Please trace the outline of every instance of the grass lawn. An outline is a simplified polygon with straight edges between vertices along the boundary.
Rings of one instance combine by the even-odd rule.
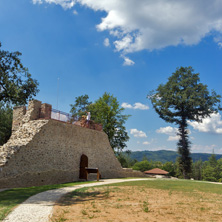
[[[95,188],[85,188],[77,190],[68,194],[67,197],[70,206],[72,203],[69,198],[79,198],[85,199],[93,197],[94,199],[98,195],[107,200],[109,196],[109,186],[113,193],[117,192],[113,188],[123,187],[127,187],[123,189],[132,189],[133,186],[132,194],[135,190],[139,192],[139,195],[146,195],[148,190],[161,190],[166,193],[168,199],[173,198],[173,193],[178,194],[179,192],[186,196],[193,197],[197,196],[198,198],[197,203],[203,197],[199,198],[200,194],[205,194],[209,197],[214,195],[214,199],[210,199],[211,203],[218,201],[217,203],[221,204],[222,198],[222,184],[214,184],[196,181],[182,180],[163,180],[132,181],[119,183],[102,186],[97,189],[104,189],[96,191],[89,190]],[[11,211],[15,206],[21,203],[30,197],[38,193],[53,189],[63,188],[64,187],[73,186],[81,184],[89,183],[91,182],[73,182],[75,183],[70,183],[55,185],[47,185],[38,187],[20,188],[16,188],[0,192],[0,221],[4,219]],[[148,202],[146,199],[143,203],[147,203],[147,206],[143,208],[148,210]],[[200,206],[201,213],[204,213],[204,206]],[[216,199],[215,196],[221,197],[221,201]],[[205,197],[204,202],[209,201]],[[183,205],[185,203],[180,202],[179,205]],[[118,207],[124,205],[124,201],[122,205],[118,205]],[[117,201],[120,201],[120,198],[117,198]],[[202,204],[203,200],[199,202]],[[112,207],[112,203],[110,206]]]
[[[21,188],[17,188],[11,189],[1,192],[0,193],[0,221],[2,221],[11,211],[15,206],[21,203],[30,197],[41,192],[43,192],[49,190],[61,188],[66,187],[73,186],[81,184],[90,183],[90,181],[86,182],[77,182],[61,184],[53,185],[48,185],[36,187]]]
[[[134,181],[124,182],[120,184],[119,183],[108,185],[105,186],[118,186],[122,185],[127,186],[143,186],[151,188],[167,190],[174,191],[180,191],[192,193],[196,191],[198,191],[206,193],[222,194],[222,182],[221,184],[217,184],[206,182],[201,181],[183,180],[172,180],[159,179],[155,180],[139,181]]]
[[[158,221],[172,222],[173,221],[182,222],[187,221],[191,222],[202,221],[221,221],[222,215],[222,184],[215,184],[196,181],[182,180],[166,180],[156,179],[158,180],[135,181],[124,182],[102,186],[96,186],[87,188],[83,188],[73,191],[66,195],[55,205],[53,215],[51,219],[52,222],[66,221],[73,221],[73,217],[77,221],[107,222],[118,221],[126,221],[130,222],[143,221],[147,221],[151,222]]]

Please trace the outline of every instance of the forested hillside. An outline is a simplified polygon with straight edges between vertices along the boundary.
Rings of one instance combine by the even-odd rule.
[[[136,159],[137,161],[141,161],[145,158],[149,160],[156,161],[160,161],[163,163],[170,161],[175,162],[178,155],[176,151],[161,150],[157,151],[150,151],[146,150],[148,151],[139,151],[133,152],[129,155],[132,159]],[[195,162],[201,159],[203,161],[207,161],[212,154],[204,153],[192,153],[191,156],[193,161]],[[222,155],[220,154],[215,154],[216,158],[217,159],[218,159],[222,158]]]

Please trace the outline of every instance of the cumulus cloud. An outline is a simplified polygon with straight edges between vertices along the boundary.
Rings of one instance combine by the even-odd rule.
[[[178,133],[178,129],[176,128],[170,127],[172,126],[168,126],[166,127],[162,127],[159,129],[155,131],[158,133],[165,134],[169,136],[167,140],[168,141],[178,141],[179,137],[180,138],[177,134]]]
[[[121,107],[125,108],[125,109],[129,108],[127,109],[133,109],[133,106],[130,104],[123,102],[125,103],[122,103]]]
[[[129,104],[124,102],[121,106],[126,109],[133,109],[148,110],[149,108],[150,107],[146,105],[138,102],[136,103],[134,103],[134,105]]]
[[[176,135],[174,136],[169,136],[167,140],[168,141],[178,141],[180,137],[181,136]]]
[[[200,131],[198,132],[214,133],[218,134],[222,134],[222,124],[221,115],[218,113],[213,113],[211,116],[206,118],[202,120],[202,123],[194,122],[188,122],[194,129]]]
[[[90,8],[95,11],[104,11],[106,14],[97,25],[98,31],[109,31],[110,35],[115,36],[114,44],[116,51],[118,51],[124,56],[128,53],[132,53],[138,51],[146,49],[150,51],[157,49],[161,49],[168,46],[189,45],[198,44],[206,35],[214,35],[221,36],[222,30],[222,1],[218,0],[182,0],[178,1],[174,0],[108,0],[33,0],[33,3],[54,3],[63,7],[64,9],[71,8],[77,3]],[[135,63],[127,57],[124,57],[124,65],[132,65]]]
[[[130,129],[130,134],[134,136],[135,137],[146,138],[147,136],[145,132],[137,130],[138,129]]]
[[[109,38],[105,38],[104,43],[104,44],[106,47],[110,46],[110,43]]]
[[[35,4],[42,4],[43,2],[51,4],[55,3],[54,4],[62,6],[65,9],[69,9],[73,7],[74,7],[75,3],[79,1],[77,0],[33,0],[31,1]]]
[[[129,57],[123,56],[121,57],[125,60],[124,61],[123,65],[126,66],[131,66],[135,64],[135,62],[128,58]]]
[[[166,126],[168,127],[162,127],[159,129],[155,131],[158,133],[165,134],[169,136],[167,140],[168,141],[178,141],[180,137],[181,136],[177,135],[178,131],[178,128],[175,128],[174,126],[174,128],[170,126]],[[187,130],[188,134],[192,134],[191,133],[189,129]],[[193,136],[192,138],[194,139]]]
[[[149,145],[151,143],[147,141],[145,141],[144,140],[143,145]]]
[[[182,0],[178,1],[172,0],[130,0],[128,1],[122,0],[43,0],[33,0],[33,3],[40,3],[42,2],[60,4],[63,8],[67,8],[73,7],[75,3],[78,3],[86,6],[96,11],[106,11],[106,16],[102,18],[101,23],[97,25],[98,30],[102,31],[107,30],[118,39],[114,42],[118,51],[133,52],[144,49],[152,50],[161,48],[172,45],[184,44],[187,45],[197,44],[205,36],[213,31],[222,32],[222,1],[214,0]]]

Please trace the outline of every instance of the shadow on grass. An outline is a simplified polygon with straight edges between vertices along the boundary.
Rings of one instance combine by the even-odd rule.
[[[50,190],[66,187],[89,183],[91,183],[94,181],[91,181],[87,182],[77,182],[61,184],[52,185],[48,185],[36,187],[20,188],[15,188],[7,190],[0,192],[0,221],[2,221],[12,210],[15,207],[19,204],[20,204],[30,197],[34,195],[45,191]]]
[[[76,190],[65,195],[61,198],[60,199],[56,204],[58,206],[68,206],[77,204],[86,202],[88,201],[101,200],[108,199],[106,198],[110,197],[110,192],[109,190],[101,191],[88,191],[88,188],[83,188]]]

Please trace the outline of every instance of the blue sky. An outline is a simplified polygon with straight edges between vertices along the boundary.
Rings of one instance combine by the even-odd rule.
[[[57,109],[57,83],[59,77],[59,110],[69,112],[71,103],[73,103],[76,96],[88,94],[91,101],[98,99],[105,91],[114,95],[125,109],[124,113],[131,115],[126,124],[130,139],[128,143],[128,150],[176,150],[176,125],[165,123],[155,112],[146,96],[152,90],[157,88],[160,83],[165,83],[170,75],[180,66],[192,66],[196,72],[200,73],[201,82],[208,85],[209,90],[214,89],[217,93],[222,95],[221,79],[222,75],[222,1],[212,0],[184,0],[178,1],[170,0],[45,0],[0,0],[0,39],[3,49],[11,51],[22,51],[22,62],[29,70],[33,77],[39,81],[39,87],[40,91],[36,99],[52,104]],[[221,112],[205,120],[201,124],[191,123],[189,127],[192,145],[191,152],[222,153],[222,127]]]

